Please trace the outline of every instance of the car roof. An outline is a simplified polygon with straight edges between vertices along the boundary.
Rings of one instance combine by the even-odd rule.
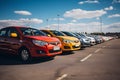
[[[29,28],[31,27],[23,26],[6,26],[8,27],[4,27],[0,29],[9,28],[22,28],[20,27],[25,28]]]
[[[21,27],[25,28],[29,28],[31,27],[23,26],[8,26],[10,27],[21,28]]]
[[[43,31],[56,31],[58,30],[54,30],[46,29],[40,29]]]

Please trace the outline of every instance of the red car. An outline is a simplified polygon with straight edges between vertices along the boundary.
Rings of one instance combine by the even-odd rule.
[[[26,62],[30,61],[32,57],[44,57],[42,56],[54,57],[55,55],[63,53],[62,52],[61,47],[61,43],[57,38],[53,38],[51,37],[45,36],[45,34],[39,30],[33,28],[25,27],[9,26],[11,27],[4,28],[0,30],[0,51],[5,51],[5,52],[17,55],[19,55],[21,59],[25,62]]]

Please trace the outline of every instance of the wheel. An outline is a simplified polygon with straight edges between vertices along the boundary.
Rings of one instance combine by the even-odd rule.
[[[19,54],[20,58],[23,62],[30,62],[31,60],[30,52],[26,49],[24,48],[22,49],[21,49]]]

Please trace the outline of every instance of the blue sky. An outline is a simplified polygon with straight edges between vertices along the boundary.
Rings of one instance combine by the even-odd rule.
[[[101,32],[101,23],[102,25],[102,31],[105,32],[120,32],[120,0],[0,0],[0,27],[13,26],[11,25],[20,26],[30,26],[39,29],[52,29],[64,31],[63,30],[69,31],[86,32]]]

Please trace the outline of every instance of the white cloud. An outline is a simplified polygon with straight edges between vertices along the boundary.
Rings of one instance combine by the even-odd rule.
[[[80,4],[91,3],[99,3],[99,1],[97,0],[89,0],[85,1],[82,1],[77,4]]]
[[[109,10],[113,10],[113,6],[109,6],[111,7],[104,8],[104,10],[108,11]]]
[[[113,3],[120,3],[120,0],[113,0],[112,4]]]
[[[120,22],[116,22],[118,23],[114,23],[107,25],[104,26],[104,32],[120,32]]]
[[[82,1],[80,2],[78,3],[80,4],[84,4],[84,2]]]
[[[73,23],[59,24],[59,28],[58,29],[58,24],[52,24],[48,27],[50,28],[45,27],[41,27],[41,29],[47,29],[45,28],[53,30],[58,30],[59,29],[61,31],[65,31],[80,32],[85,32],[90,33],[97,32],[101,32],[101,23],[99,22],[91,22],[89,23]],[[102,27],[102,31],[105,32],[120,32],[120,22],[116,23],[114,23],[107,25],[103,24]]]
[[[109,15],[108,18],[119,17],[120,17],[120,14],[112,14],[114,15]]]
[[[0,20],[0,27],[14,26],[28,26],[29,24],[29,26],[33,24],[39,24],[43,23],[43,20],[35,18],[29,19],[28,18],[26,19],[22,18],[18,20]]]
[[[76,20],[72,20],[73,21],[70,21],[74,23],[78,21]]]
[[[66,19],[63,18],[59,18],[60,21],[64,21]],[[52,19],[57,21],[59,19],[57,18]]]
[[[87,23],[69,23],[63,24],[59,24],[59,30],[62,31],[67,31],[80,32],[98,32],[101,30],[99,29],[100,23],[98,22],[93,22],[89,23],[85,24]],[[50,29],[54,30],[58,30],[58,24],[51,24],[49,28]],[[46,29],[46,27],[43,28],[42,26],[41,29]]]
[[[21,18],[19,21],[23,23],[33,23],[38,24],[43,23],[43,20],[35,18],[31,18],[31,19],[28,18],[24,19],[26,18]]]
[[[28,11],[24,11],[20,10],[22,11],[14,11],[14,13],[21,15],[31,15],[33,14]]]
[[[109,25],[108,28],[119,28],[119,32],[120,30],[120,22],[116,23],[114,23]]]
[[[94,18],[99,17],[107,13],[106,11],[102,10],[89,11],[80,9],[72,9],[74,10],[67,11],[64,13],[64,17],[68,17],[76,19],[80,19],[89,18]]]
[[[100,17],[95,18],[98,20],[100,20]]]

